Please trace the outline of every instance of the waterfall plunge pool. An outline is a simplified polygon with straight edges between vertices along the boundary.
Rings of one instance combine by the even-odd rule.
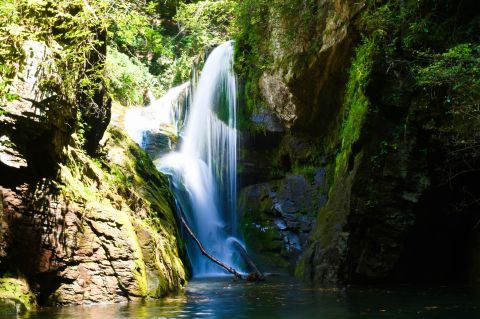
[[[464,287],[432,287],[428,288],[410,287],[356,289],[352,288],[341,290],[315,289],[306,286],[291,277],[270,277],[264,282],[254,282],[234,281],[229,277],[194,279],[188,285],[184,294],[159,301],[154,301],[108,305],[78,306],[59,308],[46,308],[23,316],[6,318],[52,319],[120,319],[129,318],[142,319],[179,318],[208,318],[217,319],[224,318],[233,319],[240,318],[257,319],[281,318],[350,319],[373,319],[377,318],[406,319],[418,318],[459,319],[480,318],[480,289]]]

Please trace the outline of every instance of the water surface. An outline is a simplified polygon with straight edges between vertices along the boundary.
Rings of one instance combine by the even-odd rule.
[[[394,318],[405,319],[409,318],[474,319],[480,318],[480,289],[469,287],[448,287],[420,288],[404,287],[392,289],[357,289],[353,288],[340,290],[314,289],[305,286],[292,278],[280,277],[270,277],[268,281],[259,283],[235,282],[228,277],[218,278],[195,279],[190,282],[184,295],[162,301],[139,303],[46,309],[19,318],[42,319],[109,319],[132,318],[144,319],[177,318],[225,318],[229,319],[240,318],[256,319],[281,318],[316,318],[321,319]]]

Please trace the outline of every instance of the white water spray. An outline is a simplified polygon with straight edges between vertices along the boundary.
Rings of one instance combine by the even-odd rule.
[[[126,111],[124,124],[126,131],[133,140],[143,147],[144,145],[144,134],[147,130],[153,133],[164,133],[165,135],[176,136],[179,134],[182,114],[179,105],[179,96],[188,88],[189,84],[188,82],[171,89],[163,96],[159,99],[152,102],[149,106],[145,107],[132,108]]]

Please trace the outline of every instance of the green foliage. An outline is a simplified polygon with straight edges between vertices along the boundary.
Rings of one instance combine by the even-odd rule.
[[[445,144],[455,149],[461,149],[462,153],[466,150],[475,157],[480,141],[480,44],[460,43],[439,54],[422,54],[423,58],[430,62],[426,65],[418,65],[413,68],[418,88],[431,96],[439,96],[440,103],[439,107],[444,107],[450,120],[448,125],[443,125],[436,134]],[[455,156],[463,156],[456,152]]]
[[[54,51],[55,63],[59,76],[45,80],[42,86],[48,93],[60,95],[66,100],[76,102],[80,96],[84,104],[95,108],[94,96],[107,84],[112,96],[125,104],[143,104],[143,93],[149,88],[158,96],[172,86],[188,80],[193,61],[207,47],[228,40],[231,34],[233,17],[236,1],[231,0],[207,1],[170,1],[159,3],[153,1],[139,2],[133,1],[85,0],[5,0],[0,5],[0,53],[2,57],[0,64],[0,95],[3,102],[17,98],[9,93],[9,86],[19,66],[15,63],[23,60],[22,42],[27,39],[43,42]],[[111,47],[105,55],[105,46],[107,42]],[[105,56],[107,56],[107,69],[105,74]]]
[[[221,43],[231,39],[233,30],[233,23],[237,2],[232,0],[205,0],[191,3],[180,3],[174,19],[179,27],[179,32],[170,41],[173,61],[165,71],[165,75],[170,79],[170,84],[173,85],[179,84],[189,79],[191,66],[196,58],[207,48]]]
[[[235,67],[237,72],[245,78],[245,107],[252,111],[256,109],[256,104],[261,101],[261,95],[258,86],[259,79],[261,75],[272,63],[272,58],[269,52],[269,42],[264,40],[269,38],[270,27],[268,22],[270,1],[261,0],[261,1],[250,0],[240,2],[238,8],[235,22],[238,31],[235,37],[236,42],[235,53]]]
[[[448,49],[446,52],[439,54],[421,54],[424,58],[432,62],[425,66],[416,66],[414,70],[417,76],[417,85],[428,87],[435,86],[448,85],[454,91],[464,97],[468,95],[478,100],[478,96],[480,91],[480,44],[473,45],[468,43],[462,43]]]
[[[362,17],[364,33],[378,39],[378,48],[385,57],[383,63],[386,69],[396,75],[400,88],[393,90],[388,96],[382,97],[387,104],[402,105],[402,96],[415,96],[422,109],[437,114],[444,114],[435,120],[432,119],[423,127],[432,131],[444,144],[454,148],[464,148],[468,145],[471,150],[477,149],[472,146],[480,141],[479,123],[480,115],[480,45],[478,39],[478,31],[480,20],[474,13],[474,1],[459,2],[451,0],[438,1],[432,0],[407,0],[400,2],[370,0]]]
[[[45,43],[52,51],[57,73],[39,84],[43,91],[51,95],[55,95],[73,104],[77,102],[80,96],[87,100],[93,99],[93,95],[100,90],[103,85],[103,63],[99,49],[105,39],[101,37],[107,23],[106,15],[107,3],[100,0],[90,1],[89,6],[83,0],[65,0],[61,1],[45,0],[22,0],[12,1],[8,0],[2,3],[0,8],[2,24],[0,31],[0,53],[4,58],[0,64],[0,96],[4,102],[15,98],[9,91],[9,87],[16,72],[21,66],[16,62],[25,60],[22,45],[25,40],[33,40]],[[83,107],[98,107],[93,103],[84,103]]]
[[[183,3],[179,6],[175,20],[179,23],[181,33],[185,33],[185,40],[187,49],[193,49],[199,45],[211,45],[228,40],[232,31],[232,27],[231,22],[233,19],[236,7],[236,1],[230,0],[213,1],[208,0],[192,3]]]
[[[143,59],[144,62],[148,60],[148,55],[162,53],[163,51],[163,37],[161,33],[162,29],[159,25],[158,21],[155,21],[156,15],[154,2],[148,1],[143,5],[127,2],[115,2],[116,7],[112,14],[113,15],[112,22],[109,28],[109,36],[118,47],[120,51],[129,53],[133,56]]]
[[[25,36],[25,31],[23,27],[18,24],[20,18],[20,14],[16,6],[16,2],[12,0],[5,0],[0,3],[0,88],[0,105],[9,102],[18,98],[18,97],[9,92],[9,87],[15,75],[16,71],[15,64],[23,60],[24,53],[21,47],[21,42]]]
[[[193,63],[202,53],[207,48],[230,39],[234,12],[236,2],[232,0],[204,1],[168,1],[163,5],[157,5],[152,2],[147,2],[143,5],[134,5],[130,4],[120,5],[115,11],[115,19],[109,29],[110,35],[118,51],[126,55],[134,61],[139,61],[148,67],[148,71],[157,78],[154,85],[157,95],[171,87],[189,80]],[[132,77],[145,90],[144,76]]]
[[[148,68],[137,59],[135,58],[131,58],[124,54],[119,52],[114,48],[109,47],[107,51],[106,66],[106,76],[108,80],[108,88],[114,99],[115,99],[125,105],[139,105],[143,104],[143,100],[144,94],[147,89],[154,91],[158,94],[158,84],[154,76],[148,72]]]

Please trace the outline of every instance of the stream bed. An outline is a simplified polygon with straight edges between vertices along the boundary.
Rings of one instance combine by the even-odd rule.
[[[17,318],[42,319],[94,319],[147,318],[151,319],[172,318],[246,318],[250,319],[287,318],[350,319],[365,318],[432,318],[451,319],[480,318],[480,287],[450,287],[444,286],[424,288],[419,287],[379,288],[359,289],[355,288],[343,289],[313,289],[304,285],[293,278],[278,276],[259,283],[235,282],[229,277],[194,279],[188,285],[183,295],[155,302],[86,306],[78,306],[59,308],[47,308]]]

